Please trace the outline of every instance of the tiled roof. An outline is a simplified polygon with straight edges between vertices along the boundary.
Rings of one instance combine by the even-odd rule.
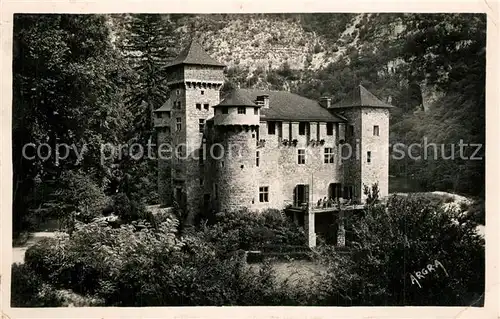
[[[168,99],[161,107],[155,110],[154,111],[154,112],[171,111],[172,107],[171,109],[170,103],[168,103]]]
[[[239,105],[247,105],[250,101],[253,107],[258,96],[265,95],[269,95],[269,108],[261,108],[261,118],[267,120],[311,121],[319,121],[346,122],[345,118],[338,116],[332,111],[328,110],[320,105],[317,101],[313,100],[285,91],[271,91],[251,89],[235,89],[229,94],[238,94],[237,95],[243,104]],[[230,105],[223,101],[221,104]]]
[[[250,99],[248,95],[240,89],[235,89],[230,92],[217,106],[257,106],[254,101],[255,100]]]
[[[210,66],[214,66],[225,67],[225,65],[217,61],[208,55],[202,47],[197,41],[193,39],[189,45],[182,51],[176,59],[171,62],[168,66],[172,66],[182,64],[206,65]]]
[[[395,107],[384,102],[380,100],[365,88],[361,84],[352,91],[341,101],[337,103],[332,105],[333,108],[344,108],[361,106],[378,107],[386,108],[390,108]]]

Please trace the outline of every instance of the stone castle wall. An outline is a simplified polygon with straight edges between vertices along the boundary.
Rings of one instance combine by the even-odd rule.
[[[363,108],[361,118],[362,129],[361,136],[362,143],[361,146],[361,159],[362,163],[361,168],[361,179],[362,183],[370,187],[375,183],[378,183],[381,198],[388,195],[388,181],[389,159],[389,110],[380,108]],[[374,136],[373,131],[374,124],[379,126],[379,136]],[[371,163],[367,163],[367,152],[371,151]]]
[[[216,170],[212,172],[215,176],[215,182],[217,189],[217,194],[214,195],[218,202],[218,209],[221,211],[229,211],[252,207],[254,203],[258,201],[258,191],[255,177],[257,174],[257,168],[255,164],[256,144],[252,134],[255,134],[255,129],[238,126],[222,126],[216,128],[223,131],[221,134],[223,138],[220,144],[224,147],[220,154],[216,154],[217,158],[222,157],[219,159],[214,159]],[[237,149],[230,146],[238,145]]]

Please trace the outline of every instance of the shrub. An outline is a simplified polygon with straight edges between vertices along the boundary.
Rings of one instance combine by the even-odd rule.
[[[124,222],[129,222],[140,219],[146,219],[150,220],[151,219],[146,212],[146,208],[143,203],[132,200],[129,199],[127,195],[123,193],[118,193],[113,198],[113,207],[115,214],[119,216]]]
[[[484,293],[484,240],[476,233],[473,225],[456,223],[456,217],[422,196],[394,197],[385,205],[372,205],[367,208],[363,217],[358,217],[353,222],[354,239],[352,261],[341,261],[341,269],[348,269],[348,281],[343,281],[342,291],[331,291],[332,296],[338,293],[344,294],[346,300],[351,300],[354,305],[401,305],[424,306],[461,305],[470,304],[474,295]],[[416,273],[430,264],[435,264],[436,259],[443,265],[447,273],[440,268],[426,275],[424,279],[419,278],[417,284]],[[338,287],[339,282],[331,282],[331,288]],[[330,259],[338,264],[337,254]],[[332,269],[332,273],[338,274],[337,269]]]
[[[100,305],[99,300],[103,300],[106,306],[239,305],[263,305],[296,304],[296,298],[311,301],[314,297],[301,288],[295,291],[293,287],[277,282],[273,271],[267,268],[257,271],[244,264],[241,254],[228,254],[222,258],[215,251],[216,246],[205,242],[203,238],[195,234],[180,238],[176,238],[177,221],[171,220],[161,224],[158,229],[136,231],[131,225],[124,225],[118,230],[95,223],[79,225],[71,237],[54,238],[43,241],[29,248],[26,254],[26,265],[36,273],[36,277],[51,283],[56,289],[68,289],[82,295],[82,298],[69,298],[71,303],[94,305]],[[278,212],[268,212],[265,217],[260,217],[261,222],[265,219],[272,225],[282,225],[283,221]],[[234,224],[241,222],[241,218],[228,218],[227,224]],[[247,217],[245,221],[250,222],[258,219]],[[254,226],[260,222],[251,222]]]
[[[89,222],[94,218],[101,215],[102,210],[106,207],[109,201],[102,188],[97,185],[88,174],[70,171],[65,171],[61,177],[61,186],[59,190],[55,195],[61,200],[65,207],[62,212],[64,216],[73,211],[77,212],[78,219],[84,222]]]
[[[57,294],[53,288],[43,282],[39,275],[28,266],[24,264],[13,264],[11,270],[11,307],[58,307],[62,305],[62,298]]]
[[[79,225],[70,238],[52,238],[43,240],[28,249],[25,256],[26,264],[45,280],[58,288],[70,289],[83,295],[101,294],[110,288],[110,283],[114,282],[126,263],[137,256],[164,255],[173,250],[180,249],[179,242],[174,238],[177,225],[177,221],[170,219],[160,224],[157,231],[153,232],[149,229],[138,231],[132,225],[126,225],[115,229],[108,226],[102,226],[98,223],[94,223]]]
[[[246,250],[257,250],[267,245],[287,244],[288,245],[303,245],[305,242],[305,236],[303,230],[287,219],[281,211],[275,210],[269,210],[265,211],[260,214],[246,210],[229,212],[216,214],[216,223],[203,229],[203,235],[206,240],[217,246],[217,250],[223,253],[227,253],[241,249]]]

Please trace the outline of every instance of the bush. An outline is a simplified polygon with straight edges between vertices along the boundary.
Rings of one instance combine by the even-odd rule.
[[[474,296],[484,293],[485,256],[484,251],[484,240],[476,233],[473,225],[456,223],[456,217],[422,196],[398,197],[394,196],[384,205],[374,205],[367,208],[363,217],[358,217],[353,221],[354,240],[351,260],[342,260],[337,253],[331,257],[331,262],[341,266],[336,268],[332,266],[330,272],[339,275],[339,268],[348,272],[342,275],[350,280],[330,282],[332,290],[331,295],[342,294],[355,305],[375,306],[400,305],[423,306],[464,305],[473,302]],[[430,264],[434,265],[436,260],[442,264],[447,272],[437,266],[436,271],[430,272],[423,278],[416,279],[416,271],[420,272]]]
[[[41,279],[51,283],[56,289],[68,289],[84,296],[87,303],[96,305],[87,300],[103,300],[106,306],[233,305],[278,305],[282,303],[292,304],[296,303],[295,298],[309,300],[313,297],[301,290],[297,291],[276,281],[274,273],[269,269],[257,271],[246,266],[240,254],[228,255],[222,258],[216,253],[215,246],[206,242],[196,234],[180,238],[176,237],[177,222],[171,220],[161,224],[158,230],[148,229],[137,231],[130,225],[115,229],[95,223],[80,225],[70,238],[66,237],[45,240],[29,248],[26,254],[26,263]],[[268,213],[267,220],[274,225],[282,225],[282,220],[273,213]]]
[[[129,222],[140,219],[146,219],[150,221],[151,217],[147,214],[145,205],[143,203],[132,200],[129,199],[127,195],[123,193],[118,193],[113,198],[113,209],[116,215],[117,215],[125,222]]]
[[[216,214],[216,223],[203,229],[203,235],[206,240],[216,245],[218,251],[224,254],[238,250],[256,250],[260,249],[266,245],[277,245],[281,244],[292,245],[304,245],[305,241],[305,236],[302,229],[294,224],[286,218],[283,213],[277,210],[269,210],[265,211],[260,214],[246,210]]]
[[[103,209],[108,205],[109,201],[102,188],[97,185],[88,174],[70,171],[65,171],[61,177],[61,186],[56,195],[63,203],[66,207],[63,214],[66,216],[73,211],[77,212],[78,219],[84,222],[88,222],[101,215]]]
[[[58,307],[62,305],[62,298],[48,285],[44,283],[36,272],[35,272],[25,264],[13,264],[11,272],[11,307]]]

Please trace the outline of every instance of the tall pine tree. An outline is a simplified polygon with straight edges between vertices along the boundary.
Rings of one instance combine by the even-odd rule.
[[[124,35],[122,42],[123,51],[135,73],[135,77],[129,91],[127,102],[134,111],[135,117],[134,137],[145,143],[153,135],[152,111],[162,105],[167,99],[166,75],[165,66],[176,57],[176,39],[174,33],[174,24],[168,15],[148,14],[134,14],[127,17]]]

